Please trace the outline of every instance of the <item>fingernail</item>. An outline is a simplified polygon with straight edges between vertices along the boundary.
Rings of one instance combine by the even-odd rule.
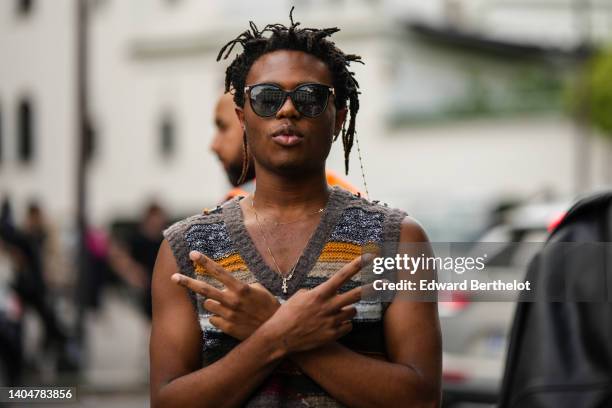
[[[362,261],[368,263],[366,262],[370,262],[375,256],[375,255],[371,253],[367,253],[362,256]]]
[[[189,255],[191,260],[195,261],[199,260],[202,256],[202,254],[200,252],[196,251],[191,251]]]
[[[181,275],[177,273],[176,273],[171,276],[171,280],[176,283],[179,283],[181,280]]]

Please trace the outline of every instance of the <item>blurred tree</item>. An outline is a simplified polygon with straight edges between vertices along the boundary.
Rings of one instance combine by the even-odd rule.
[[[595,127],[599,129],[608,137],[612,138],[612,50],[609,49],[598,54],[592,59],[587,70],[587,84],[589,89],[588,93],[590,97],[589,106],[590,104],[589,115],[590,120]]]
[[[578,132],[588,139],[591,127],[599,130],[599,134],[604,136],[612,143],[612,49],[602,49],[580,64],[577,74],[568,89],[568,104],[577,124]],[[604,180],[612,183],[612,164],[608,162],[604,167]],[[579,167],[587,163],[576,163]],[[610,149],[610,156],[612,159],[612,149]],[[581,192],[579,187],[577,192]]]
[[[598,129],[606,136],[612,138],[612,49],[601,51],[593,55],[585,64],[583,68],[572,82],[569,89],[569,107],[573,114],[582,117],[588,121],[590,125]]]

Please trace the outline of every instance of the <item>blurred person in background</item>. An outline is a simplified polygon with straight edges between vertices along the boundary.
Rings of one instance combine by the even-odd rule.
[[[0,207],[0,224],[6,225],[10,225],[14,224],[14,222],[12,212],[12,207],[10,201],[8,197],[4,197],[2,201],[2,203]]]
[[[60,242],[60,239],[57,231],[47,218],[39,203],[35,201],[31,201],[28,205],[26,213],[26,217],[23,226],[23,230],[29,239],[37,248],[44,260],[43,267],[43,275],[45,283],[51,290],[66,288],[69,286],[73,276],[74,269],[67,260]]]
[[[28,204],[25,221],[23,227],[24,231],[35,244],[42,250],[49,235],[47,223],[41,208],[37,202],[33,201]]]
[[[11,286],[9,280],[12,274],[13,264],[17,255],[13,246],[5,240],[5,232],[0,225],[0,387],[11,385],[19,385],[22,378],[23,358],[23,346],[22,336],[23,326],[22,322],[23,314],[19,298]]]
[[[219,99],[216,106],[214,120],[216,131],[210,146],[211,151],[215,153],[223,166],[229,181],[233,187],[225,197],[225,201],[237,196],[245,196],[253,193],[255,189],[255,169],[248,148],[244,148],[243,140],[244,132],[235,111],[235,104],[233,98],[233,94],[228,92],[223,94]],[[359,193],[358,189],[327,168],[326,173],[327,183],[331,186],[337,185],[352,193]],[[247,169],[242,176],[243,169]]]
[[[10,257],[14,273],[14,281],[12,285],[22,303],[37,313],[44,328],[43,351],[55,353],[57,369],[63,371],[78,369],[78,358],[71,353],[68,333],[56,313],[53,302],[45,281],[43,271],[45,259],[36,240],[27,233],[19,229],[15,226],[11,217],[3,214],[0,224],[0,238]]]
[[[234,188],[229,192],[225,199],[228,200],[238,195],[246,195],[254,192],[254,182],[255,172],[252,160],[246,160],[245,152],[243,150],[243,129],[236,115],[233,97],[230,93],[224,93],[218,100],[214,113],[214,122],[216,131],[210,146],[211,151],[216,155],[223,166],[230,183]],[[244,162],[248,162],[245,175],[244,180],[240,180]],[[247,150],[246,154],[250,154]]]
[[[79,285],[80,289],[78,291],[80,305],[86,310],[90,310],[96,312],[100,309],[102,300],[103,292],[109,277],[109,256],[110,248],[109,238],[106,230],[98,226],[88,225],[85,234],[85,260],[87,273],[81,275]]]
[[[17,256],[16,250],[10,241],[10,229],[13,224],[11,202],[5,197],[0,208],[0,387],[20,385],[22,377],[23,358],[22,335],[22,310],[18,295],[12,287],[13,265]]]
[[[141,303],[143,313],[150,319],[152,315],[151,282],[153,270],[159,247],[163,239],[162,232],[168,224],[168,218],[164,208],[155,202],[151,202],[148,206],[143,215],[136,230],[123,239],[112,239],[109,248],[109,261],[112,268],[121,278],[131,286],[139,290],[142,296]]]
[[[327,38],[339,29],[299,29],[290,13],[291,25],[269,24],[261,31],[254,25],[220,50],[228,56],[236,43],[244,47],[226,71],[226,90],[236,89],[234,100],[257,173],[257,190],[245,198],[234,198],[217,209],[179,221],[166,230],[156,263],[153,281],[153,318],[150,345],[151,367],[151,405],[155,407],[247,406],[258,407],[291,406],[329,407],[336,406],[438,406],[440,401],[441,344],[436,302],[413,302],[396,299],[390,303],[361,299],[363,280],[354,276],[371,256],[359,256],[371,246],[384,246],[387,255],[397,251],[400,242],[429,242],[420,225],[403,212],[367,200],[336,186],[329,188],[324,167],[334,139],[342,133],[346,169],[355,134],[355,119],[359,107],[358,85],[349,67],[361,57],[343,53]],[[196,179],[192,183],[195,189],[202,184]]]

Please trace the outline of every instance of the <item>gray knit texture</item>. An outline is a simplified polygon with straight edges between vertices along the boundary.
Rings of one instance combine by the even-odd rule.
[[[196,215],[185,219],[174,224],[164,231],[164,236],[170,245],[181,273],[192,278],[196,277],[192,262],[189,258],[190,247],[185,238],[186,233],[193,225],[224,222],[228,231],[235,250],[242,256],[249,269],[260,283],[276,296],[289,297],[300,288],[308,272],[312,269],[320,255],[324,246],[329,239],[334,228],[340,219],[344,210],[348,208],[360,208],[367,211],[380,213],[384,216],[383,229],[383,256],[393,256],[397,250],[401,229],[401,222],[407,214],[403,211],[374,202],[346,191],[339,187],[331,187],[330,195],[319,224],[305,248],[296,266],[293,277],[288,282],[288,294],[282,294],[282,278],[266,264],[262,256],[257,250],[251,237],[244,226],[244,220],[239,200],[243,197],[237,197],[229,201],[212,213]],[[195,306],[197,298],[193,292],[189,290],[191,299]]]

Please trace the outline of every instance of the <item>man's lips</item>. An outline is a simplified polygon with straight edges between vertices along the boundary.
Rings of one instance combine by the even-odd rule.
[[[273,140],[277,143],[283,146],[293,146],[297,144],[301,143],[302,139],[303,138],[296,135],[288,134],[280,134],[282,135],[277,135],[272,137]]]
[[[284,146],[293,146],[302,142],[303,136],[299,132],[294,129],[290,127],[283,127],[272,133],[272,139],[278,144]]]

